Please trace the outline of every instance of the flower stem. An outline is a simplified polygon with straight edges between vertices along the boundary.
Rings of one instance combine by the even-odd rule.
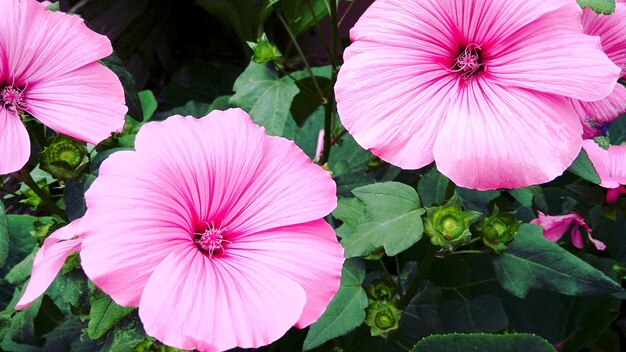
[[[25,165],[18,173],[14,173],[14,176],[19,180],[23,182],[42,200],[43,206],[53,213],[57,215],[62,219],[67,222],[68,220],[67,216],[64,211],[60,208],[53,202],[49,196],[43,189],[39,187],[30,174],[28,169]]]
[[[327,102],[325,106],[324,132],[324,142],[323,151],[319,161],[320,166],[327,163],[330,153],[332,134],[332,123],[333,113],[335,109],[335,103],[334,86],[336,82],[338,68],[337,55],[338,36],[337,5],[337,0],[330,0],[330,11],[331,33],[331,40],[330,53],[332,66],[331,81],[329,87]]]
[[[413,297],[417,292],[422,281],[427,275],[430,269],[438,251],[437,247],[429,245],[424,257],[418,266],[418,272],[412,282],[405,295],[401,299],[399,303],[399,307],[402,308],[406,307]]]

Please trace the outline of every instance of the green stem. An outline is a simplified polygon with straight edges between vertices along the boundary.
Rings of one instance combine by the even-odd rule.
[[[396,271],[397,284],[401,295],[405,295],[401,280],[400,273],[401,275],[399,260],[397,255],[394,256],[395,261]]]
[[[316,80],[311,68],[308,62],[297,41],[295,36],[289,27],[283,16],[277,11],[277,16],[284,27],[299,55],[303,61],[306,70],[313,81],[313,83],[319,95],[320,99],[324,100],[324,95]]]
[[[335,58],[331,56],[331,51],[329,47],[327,42],[326,42],[324,33],[320,25],[320,22],[316,14],[313,6],[311,2],[311,0],[306,0],[306,2],[313,17],[317,32],[324,48],[326,52],[330,57],[331,62],[335,67],[336,65],[335,61],[334,63]]]
[[[489,250],[483,249],[485,250],[465,250],[457,251],[449,253],[449,255],[471,254],[484,254],[489,253]]]
[[[32,177],[27,167],[25,165],[19,172],[14,174],[19,180],[23,182],[41,199],[44,206],[48,210],[53,213],[57,215],[62,219],[67,222],[68,220],[67,216],[64,211],[60,208],[53,202],[49,196],[43,189],[39,187]]]
[[[411,284],[406,293],[401,299],[399,303],[400,308],[406,307],[410,301],[417,292],[422,281],[427,275],[430,269],[438,251],[437,247],[430,245],[429,246],[422,260],[419,264],[418,268],[418,272],[415,277]]]
[[[322,155],[319,161],[319,165],[324,165],[328,160],[330,154],[332,133],[332,124],[333,114],[335,107],[335,103],[334,86],[336,82],[338,65],[337,61],[338,31],[337,27],[338,23],[337,18],[337,0],[330,0],[331,43],[330,52],[332,66],[331,79],[328,95],[327,103],[325,106],[325,114],[324,127],[325,131],[324,136],[324,145]]]
[[[444,290],[457,290],[474,286],[493,282],[497,281],[497,279],[495,278],[489,278],[491,279],[486,279],[468,283],[463,285],[446,287],[447,286],[442,287],[438,287],[439,289]]]
[[[392,279],[392,275],[389,272],[387,268],[382,260],[383,259],[378,259],[379,262],[384,273],[387,278],[387,279],[391,280]]]

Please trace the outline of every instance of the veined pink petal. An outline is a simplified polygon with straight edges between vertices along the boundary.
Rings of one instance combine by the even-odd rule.
[[[434,149],[435,158],[438,169],[456,184],[465,187],[483,190],[501,188],[517,188],[526,185],[547,182],[560,175],[578,155],[582,141],[580,123],[572,109],[563,98],[529,91],[524,89],[510,88],[505,89],[491,84],[477,77],[460,93],[458,98],[448,106],[450,114],[438,136]]]
[[[613,122],[622,114],[626,111],[626,87],[618,83],[610,95],[603,99],[597,101],[585,102],[570,98],[572,104],[583,126],[583,138],[592,138],[603,134],[602,128],[609,123]]]
[[[538,217],[529,223],[542,226],[544,230],[543,234],[545,238],[553,242],[557,242],[571,226],[571,238],[573,245],[577,248],[583,248],[584,246],[579,226],[582,226],[587,233],[588,238],[597,250],[604,250],[606,247],[604,243],[593,238],[591,234],[591,230],[582,217],[575,213],[557,216],[551,216],[543,214],[541,211],[538,211]]]
[[[109,137],[113,131],[122,131],[124,123],[124,116],[127,111],[125,104],[123,88],[117,76],[109,69],[98,63],[92,63],[63,75],[48,78],[47,80],[31,83],[26,92],[26,110],[39,120],[56,131],[83,141],[96,144]]]
[[[83,269],[93,282],[109,295],[119,304],[125,306],[138,306],[144,286],[157,265],[175,248],[195,248],[190,234],[194,231],[194,221],[189,199],[179,183],[180,175],[167,172],[147,158],[141,158],[136,152],[124,151],[113,154],[102,163],[98,177],[86,193],[87,211],[89,234],[84,240],[81,251],[81,262]]]
[[[282,275],[258,268],[255,262],[239,258],[221,258],[217,260],[211,260],[195,248],[175,250],[157,267],[146,285],[140,302],[139,315],[147,333],[168,345],[184,349],[206,348],[212,345],[218,350],[225,350],[238,346],[245,348],[258,347],[272,342],[282,336],[299,318],[306,300],[304,290],[298,284]],[[197,345],[198,340],[205,341],[201,347]]]
[[[26,163],[30,155],[30,140],[27,132],[18,114],[0,106],[0,150],[2,153],[0,156],[0,175],[7,174],[21,169]]]
[[[87,28],[82,19],[77,16],[68,15],[64,13],[48,11],[35,0],[0,0],[0,11],[4,19],[0,24],[0,46],[2,55],[5,59],[6,73],[5,82],[14,83],[19,86],[29,86],[68,73],[111,54],[112,50],[110,42],[105,36],[98,34]]]
[[[607,188],[616,188],[622,185],[626,184],[626,146],[617,146],[613,145],[609,146],[608,150],[603,149],[592,140],[584,140],[583,146],[589,157],[601,180],[600,186]]]
[[[81,224],[83,218],[79,218],[67,225],[57,230],[47,238],[35,256],[31,277],[23,294],[15,308],[20,309],[26,308],[41,295],[42,295],[52,282],[60,270],[69,255],[79,250],[82,242],[81,233],[82,235]]]
[[[446,111],[451,97],[457,94],[456,80],[443,68],[441,63],[428,58],[432,43],[418,41],[414,48],[388,48],[366,42],[354,42],[345,52],[348,57],[353,50],[360,53],[352,56],[342,67],[335,89],[339,115],[343,124],[359,144],[384,160],[406,169],[416,169],[433,162],[432,148],[437,134],[446,118]]]
[[[236,237],[247,233],[258,232],[268,229],[307,222],[322,218],[334,210],[337,204],[336,191],[336,186],[329,173],[311,162],[310,158],[292,141],[279,137],[267,136],[264,141],[264,153],[250,183],[246,186],[245,190],[224,216],[224,223]]]
[[[619,74],[623,77],[626,66],[626,44],[623,42],[626,37],[626,4],[617,2],[614,13],[608,15],[598,14],[588,8],[584,10],[582,18],[584,33],[591,35],[600,37],[603,50],[612,61],[623,71]]]
[[[312,222],[272,229],[248,235],[237,239],[228,249],[228,255],[235,258],[244,257],[255,263],[259,270],[277,272],[300,284],[306,292],[306,305],[296,326],[302,328],[306,327],[317,320],[325,310],[328,304],[339,288],[341,272],[343,263],[343,248],[339,245],[333,228],[323,220],[317,220]]]
[[[323,152],[324,146],[324,129],[321,129],[319,133],[318,132],[318,136],[314,160],[319,160],[321,157]]]

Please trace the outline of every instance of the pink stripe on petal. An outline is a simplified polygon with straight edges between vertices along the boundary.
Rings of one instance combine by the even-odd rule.
[[[253,348],[268,344],[279,338],[298,320],[306,300],[304,290],[296,283],[281,275],[268,271],[259,270],[254,262],[238,258],[226,258],[212,261],[195,248],[175,250],[157,267],[147,283],[143,293],[139,307],[139,314],[147,334],[156,338],[168,345],[183,349],[208,348],[213,346],[218,350],[226,350],[234,347]]]
[[[30,140],[26,129],[17,113],[8,110],[0,105],[0,175],[6,174],[17,171],[23,167],[29,159],[30,153]]]
[[[67,74],[29,85],[26,91],[26,110],[43,123],[58,132],[89,143],[96,144],[107,138],[115,131],[121,132],[124,124],[124,116],[127,111],[125,104],[123,88],[117,76],[109,69],[98,63],[92,63]]]
[[[613,122],[622,114],[626,111],[626,87],[620,84],[616,84],[614,90],[606,98],[597,101],[585,102],[573,99],[569,99],[578,115],[584,130],[583,138],[592,138],[603,134],[602,128],[607,124]]]
[[[59,229],[52,234],[44,241],[43,245],[36,254],[30,279],[26,288],[22,296],[16,305],[16,309],[22,309],[27,307],[35,300],[42,295],[52,282],[60,270],[68,256],[80,249],[82,240],[82,224],[83,218],[80,218]]]

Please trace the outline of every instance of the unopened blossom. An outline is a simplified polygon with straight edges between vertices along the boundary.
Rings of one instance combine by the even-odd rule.
[[[604,150],[592,140],[584,140],[583,147],[593,165],[601,180],[600,186],[608,189],[606,196],[607,203],[616,203],[620,194],[626,194],[626,167],[626,145],[610,145],[608,150]]]
[[[142,127],[136,137],[135,150],[114,153],[102,163],[98,177],[85,194],[87,210],[79,225],[80,256],[83,269],[89,278],[120,305],[139,307],[139,316],[147,333],[170,346],[191,350],[227,350],[235,347],[252,348],[268,344],[278,339],[292,326],[303,328],[317,320],[339,288],[344,253],[331,226],[322,219],[336,207],[336,187],[328,172],[313,163],[291,140],[268,136],[240,108],[224,111],[215,111],[203,118],[173,116],[162,122],[151,122]],[[35,294],[23,297],[17,307],[23,307],[30,303],[55,274],[49,264],[36,266],[29,287],[36,284]],[[36,271],[47,270],[43,276]]]
[[[620,78],[626,78],[626,0],[617,0],[614,13],[608,15],[598,14],[589,8],[583,10],[582,21],[584,33],[600,37],[603,50],[608,56],[620,69]],[[573,106],[583,124],[584,138],[591,138],[605,134],[609,124],[615,120],[626,111],[626,87],[618,83],[610,94],[605,98],[601,100],[588,102],[572,99]]]
[[[582,127],[568,97],[588,102],[603,99],[613,91],[621,70],[602,51],[600,38],[584,34],[580,18],[582,11],[574,0],[375,0],[350,32],[353,43],[344,53],[344,59],[335,88],[339,115],[343,124],[359,144],[384,160],[405,169],[417,169],[435,161],[437,168],[457,185],[482,190],[520,187],[547,182],[562,174],[579,153],[582,143]]]
[[[47,11],[44,6],[34,0],[0,0],[0,174],[6,174],[20,169],[28,160],[30,153],[30,139],[20,117],[27,112],[44,124],[56,131],[82,141],[96,144],[110,136],[112,132],[122,130],[126,110],[123,88],[116,74],[96,61],[112,54],[111,42],[106,37],[88,29],[81,18],[60,12]]]
[[[576,248],[583,248],[584,244],[582,238],[580,227],[583,227],[587,233],[588,238],[597,250],[604,250],[606,247],[604,243],[593,238],[591,234],[592,231],[581,216],[575,213],[563,215],[555,216],[546,215],[540,211],[538,211],[538,217],[530,222],[531,224],[535,224],[543,227],[543,234],[545,238],[553,242],[556,242],[571,228],[571,241]]]

